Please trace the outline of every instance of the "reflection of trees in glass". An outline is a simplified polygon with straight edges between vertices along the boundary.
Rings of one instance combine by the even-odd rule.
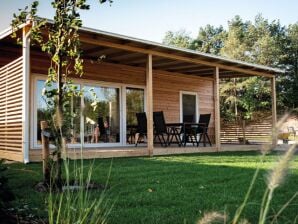
[[[127,88],[126,91],[126,99],[127,117],[127,124],[132,125],[136,125],[137,123],[136,117],[136,113],[140,112],[144,112],[144,90],[142,89],[131,88]]]
[[[80,143],[80,120],[81,98],[77,96],[70,96],[72,97],[67,97],[63,100],[63,104],[64,122],[63,132],[65,136],[68,143]],[[52,127],[53,119],[55,119],[54,99],[42,95],[43,90],[45,87],[45,80],[37,80],[37,87],[36,91],[37,97],[37,139],[39,142],[41,138],[40,121],[48,121],[50,127],[51,125]],[[51,87],[47,86],[45,89],[50,90],[56,86],[54,82]]]
[[[84,123],[85,131],[85,137],[86,137],[85,141],[90,142],[90,136],[93,133],[97,123],[100,116],[103,120],[103,122],[108,122],[109,126],[107,129],[111,137],[109,140],[111,142],[119,142],[120,131],[120,127],[119,125],[120,121],[119,98],[119,89],[115,88],[103,87],[96,87],[94,88],[88,87],[85,88],[84,101],[85,105],[84,109],[85,125]],[[97,104],[95,108],[92,104],[96,99]]]

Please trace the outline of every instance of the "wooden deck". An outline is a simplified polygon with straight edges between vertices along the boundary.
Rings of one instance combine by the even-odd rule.
[[[79,149],[69,149],[68,154],[69,159],[76,159],[81,158],[81,154],[83,159],[104,158],[129,157],[149,156],[148,148],[143,146],[139,147],[129,146],[127,147],[105,148],[101,148],[83,149],[83,152]],[[190,146],[184,147],[162,147],[154,147],[153,156],[166,155],[190,154],[195,153],[216,153],[217,151],[216,147],[194,147]],[[228,151],[256,151],[261,150],[262,145],[223,145],[219,152]],[[30,161],[34,162],[41,161],[41,153],[39,149],[34,150],[30,150]]]

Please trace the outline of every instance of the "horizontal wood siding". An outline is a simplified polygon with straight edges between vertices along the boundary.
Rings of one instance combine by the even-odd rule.
[[[272,135],[272,123],[270,118],[260,121],[249,124],[247,124],[245,130],[246,130],[245,134],[246,138],[249,142],[250,143],[266,143],[271,141]],[[243,136],[242,125],[235,122],[222,122],[221,127],[221,142],[230,144],[231,143],[241,143],[238,138],[243,138]]]
[[[118,64],[113,64],[102,62],[98,62],[96,63],[89,60],[84,60],[84,74],[82,77],[78,77],[74,76],[74,78],[81,78],[87,80],[91,80],[107,82],[128,84],[135,85],[140,85],[145,86],[145,68],[127,66]],[[48,72],[48,68],[50,64],[48,58],[34,53],[31,56],[31,72],[33,73],[42,74],[46,75]]]
[[[22,66],[22,56],[12,62],[0,68],[0,157],[6,159],[22,161],[23,160],[22,133],[23,128],[22,121],[22,96],[23,92],[22,81],[22,75],[23,71]]]
[[[185,75],[160,71],[153,71],[153,97],[154,111],[164,111],[166,122],[180,122],[180,91],[185,91],[194,92],[198,93],[199,101],[199,113],[202,114],[211,113],[211,120],[209,126],[209,134],[213,141],[214,139],[214,103],[213,99],[214,95],[213,86],[213,79],[206,79],[195,76]]]

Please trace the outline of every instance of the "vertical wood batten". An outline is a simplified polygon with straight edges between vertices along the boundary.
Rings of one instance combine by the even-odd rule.
[[[219,96],[219,67],[215,67],[214,74],[214,98],[215,120],[215,142],[217,151],[219,151],[221,147],[220,138],[220,113]]]
[[[277,144],[277,129],[276,125],[277,121],[276,102],[276,81],[275,76],[271,78],[271,86],[272,108],[272,145],[274,148]]]
[[[153,141],[153,81],[152,62],[152,54],[148,54],[147,60],[146,71],[146,84],[147,98],[146,102],[147,116],[147,144],[148,152],[149,156],[153,156],[153,146],[154,148]]]

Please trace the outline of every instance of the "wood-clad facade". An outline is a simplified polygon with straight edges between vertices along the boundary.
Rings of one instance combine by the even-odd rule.
[[[117,134],[114,139],[115,144],[97,145],[89,145],[88,137],[81,132],[87,129],[85,123],[86,116],[81,114],[80,126],[77,141],[83,141],[83,158],[94,158],[128,156],[137,156],[169,154],[172,148],[164,149],[153,144],[153,124],[152,115],[153,111],[163,111],[167,122],[181,122],[182,113],[181,104],[183,94],[192,94],[196,96],[196,114],[211,114],[211,119],[208,131],[213,143],[213,147],[207,147],[203,150],[220,151],[220,124],[219,101],[219,79],[229,77],[243,77],[253,75],[262,75],[273,80],[274,74],[280,71],[265,67],[230,60],[190,51],[168,47],[158,44],[94,30],[82,29],[81,34],[82,45],[84,52],[84,75],[80,77],[73,77],[74,81],[82,88],[86,86],[102,86],[106,88],[113,87],[113,91],[117,94],[117,110],[110,101],[110,114],[116,110],[119,121]],[[46,78],[50,59],[38,49],[33,47],[20,50],[8,36],[0,35],[0,89],[0,158],[27,162],[41,160],[41,147],[37,144],[38,128],[38,115],[37,108],[39,103],[37,99],[39,88],[36,84]],[[144,95],[144,109],[147,114],[148,126],[147,144],[135,147],[126,143],[126,89],[135,88],[142,90]],[[174,147],[173,153],[183,153],[200,151],[201,147]],[[69,144],[70,157],[75,158],[80,152],[80,146],[75,144]],[[276,112],[273,105],[272,112]],[[26,99],[29,103],[26,108]],[[85,100],[81,100],[82,106]],[[275,90],[273,84],[271,89]]]
[[[22,57],[21,57],[13,61],[0,68],[0,153],[1,157],[12,160],[23,161],[23,138],[22,107],[23,93],[22,78],[23,70]]]

